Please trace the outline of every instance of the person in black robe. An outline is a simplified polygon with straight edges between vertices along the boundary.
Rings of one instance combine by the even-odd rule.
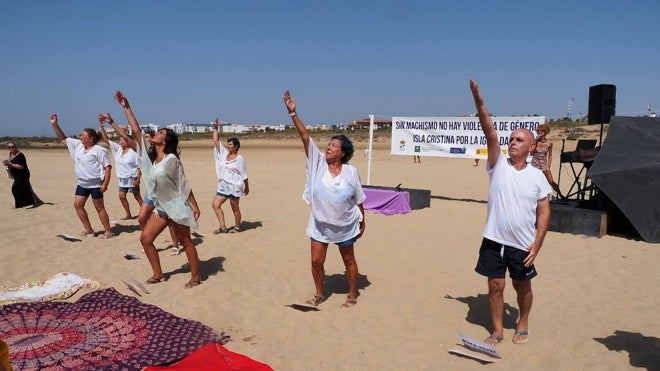
[[[9,152],[9,156],[3,162],[7,169],[9,177],[13,178],[12,191],[15,201],[15,208],[21,208],[27,206],[31,206],[36,207],[44,204],[34,192],[30,183],[30,173],[25,155],[19,151],[15,143],[10,141],[7,145]]]

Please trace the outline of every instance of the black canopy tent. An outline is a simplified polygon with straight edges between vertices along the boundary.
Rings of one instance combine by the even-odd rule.
[[[643,239],[648,242],[655,243],[660,243],[660,118],[646,117],[632,117],[612,116],[607,136],[596,158],[587,175],[597,186],[621,211],[632,224]]]

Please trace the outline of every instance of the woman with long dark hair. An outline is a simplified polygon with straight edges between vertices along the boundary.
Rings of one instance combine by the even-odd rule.
[[[117,91],[114,97],[124,109],[133,133],[139,138],[138,145],[138,153],[141,163],[142,177],[145,183],[146,193],[153,203],[156,211],[151,214],[142,229],[140,241],[151,266],[153,273],[146,283],[153,284],[165,281],[166,277],[162,270],[158,253],[154,244],[155,239],[168,225],[172,225],[179,241],[184,247],[191,273],[191,279],[183,287],[191,288],[201,284],[197,251],[191,239],[190,227],[197,228],[200,211],[189,183],[185,176],[184,170],[179,158],[178,137],[172,129],[162,129],[155,133],[149,143],[144,136],[127,99],[121,92]]]

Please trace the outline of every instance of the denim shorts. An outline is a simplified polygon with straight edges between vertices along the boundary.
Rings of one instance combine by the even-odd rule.
[[[131,193],[136,194],[140,193],[140,191],[139,187],[121,187],[120,185],[119,190],[119,192],[122,193]]]
[[[348,240],[341,242],[335,244],[339,247],[345,247],[349,246],[354,245],[357,240],[357,237],[355,237]],[[314,238],[311,238],[310,237],[311,241],[320,242],[322,241],[315,240]]]
[[[145,197],[143,200],[144,203],[151,206],[154,206],[154,204],[152,200],[148,197]]]
[[[227,195],[219,192],[216,192],[216,195],[222,197],[226,198],[227,199],[236,199],[241,198],[236,196],[229,194],[231,195]]]

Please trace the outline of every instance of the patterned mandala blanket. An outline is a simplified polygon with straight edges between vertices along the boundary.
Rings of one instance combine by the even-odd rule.
[[[181,359],[204,345],[216,342],[224,345],[229,338],[198,322],[179,318],[152,305],[142,303],[133,297],[122,295],[112,288],[85,294],[76,303],[58,302],[28,303],[11,304],[0,308],[0,336],[9,346],[9,358],[14,370],[94,370],[105,369],[140,370],[149,365],[165,365]]]

